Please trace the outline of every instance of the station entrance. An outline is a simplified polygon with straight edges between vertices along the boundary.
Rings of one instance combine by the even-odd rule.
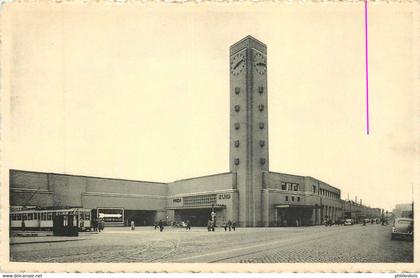
[[[277,226],[289,227],[304,226],[314,225],[318,221],[316,221],[317,213],[314,214],[314,207],[310,206],[302,206],[280,205],[276,205],[277,222]]]
[[[124,223],[126,226],[130,226],[131,221],[134,221],[136,227],[137,226],[150,226],[154,225],[155,219],[156,211],[142,210],[125,210],[124,215]]]
[[[224,218],[225,210],[225,206],[216,206],[218,207],[192,208],[178,208],[174,210],[174,219],[177,225],[178,223],[190,221],[189,222],[191,226],[203,226],[203,227],[208,225],[208,221],[212,219],[212,210],[215,214],[214,220],[216,226],[221,226],[225,217]]]

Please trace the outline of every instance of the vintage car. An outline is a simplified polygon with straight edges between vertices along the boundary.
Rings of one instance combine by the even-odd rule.
[[[353,225],[353,220],[351,219],[346,219],[344,222],[344,226]]]
[[[411,218],[396,218],[392,227],[391,234],[391,239],[393,240],[399,238],[407,238],[412,240],[413,238],[413,219]]]

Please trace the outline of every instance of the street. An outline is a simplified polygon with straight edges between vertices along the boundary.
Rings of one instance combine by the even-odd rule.
[[[364,262],[413,262],[413,242],[404,240],[392,241],[390,233],[391,227],[374,224],[350,226],[339,226],[327,227],[323,226],[301,227],[267,228],[239,228],[234,232],[225,232],[223,228],[217,228],[215,232],[208,232],[206,227],[193,227],[189,232],[182,228],[166,227],[162,233],[152,227],[138,227],[132,232],[129,227],[107,227],[102,233],[94,233],[84,232],[77,238],[56,238],[51,236],[37,237],[30,239],[13,238],[10,247],[10,255],[11,261],[27,262],[169,262],[186,263],[195,262],[218,263],[282,263],[329,262],[345,263]]]

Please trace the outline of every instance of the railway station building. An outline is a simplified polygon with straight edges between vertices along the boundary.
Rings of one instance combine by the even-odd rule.
[[[163,220],[170,223],[189,220],[193,226],[206,225],[212,211],[216,213],[216,225],[228,220],[235,221],[240,227],[320,225],[327,219],[335,220],[343,216],[343,203],[339,189],[313,177],[271,172],[269,168],[267,61],[267,46],[251,36],[247,36],[230,47],[230,87],[229,91],[230,103],[230,170],[224,173],[200,177],[189,178],[168,183],[161,183],[130,180],[14,170],[10,170],[10,207],[30,206],[41,207],[82,207],[105,212],[119,209],[123,211],[121,226],[132,220],[138,225],[152,225],[155,221]]]

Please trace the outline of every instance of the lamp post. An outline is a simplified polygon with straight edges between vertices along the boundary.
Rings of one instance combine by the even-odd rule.
[[[215,217],[216,213],[214,211],[214,204],[212,204],[211,218],[212,220],[212,230],[214,233],[215,229]]]

